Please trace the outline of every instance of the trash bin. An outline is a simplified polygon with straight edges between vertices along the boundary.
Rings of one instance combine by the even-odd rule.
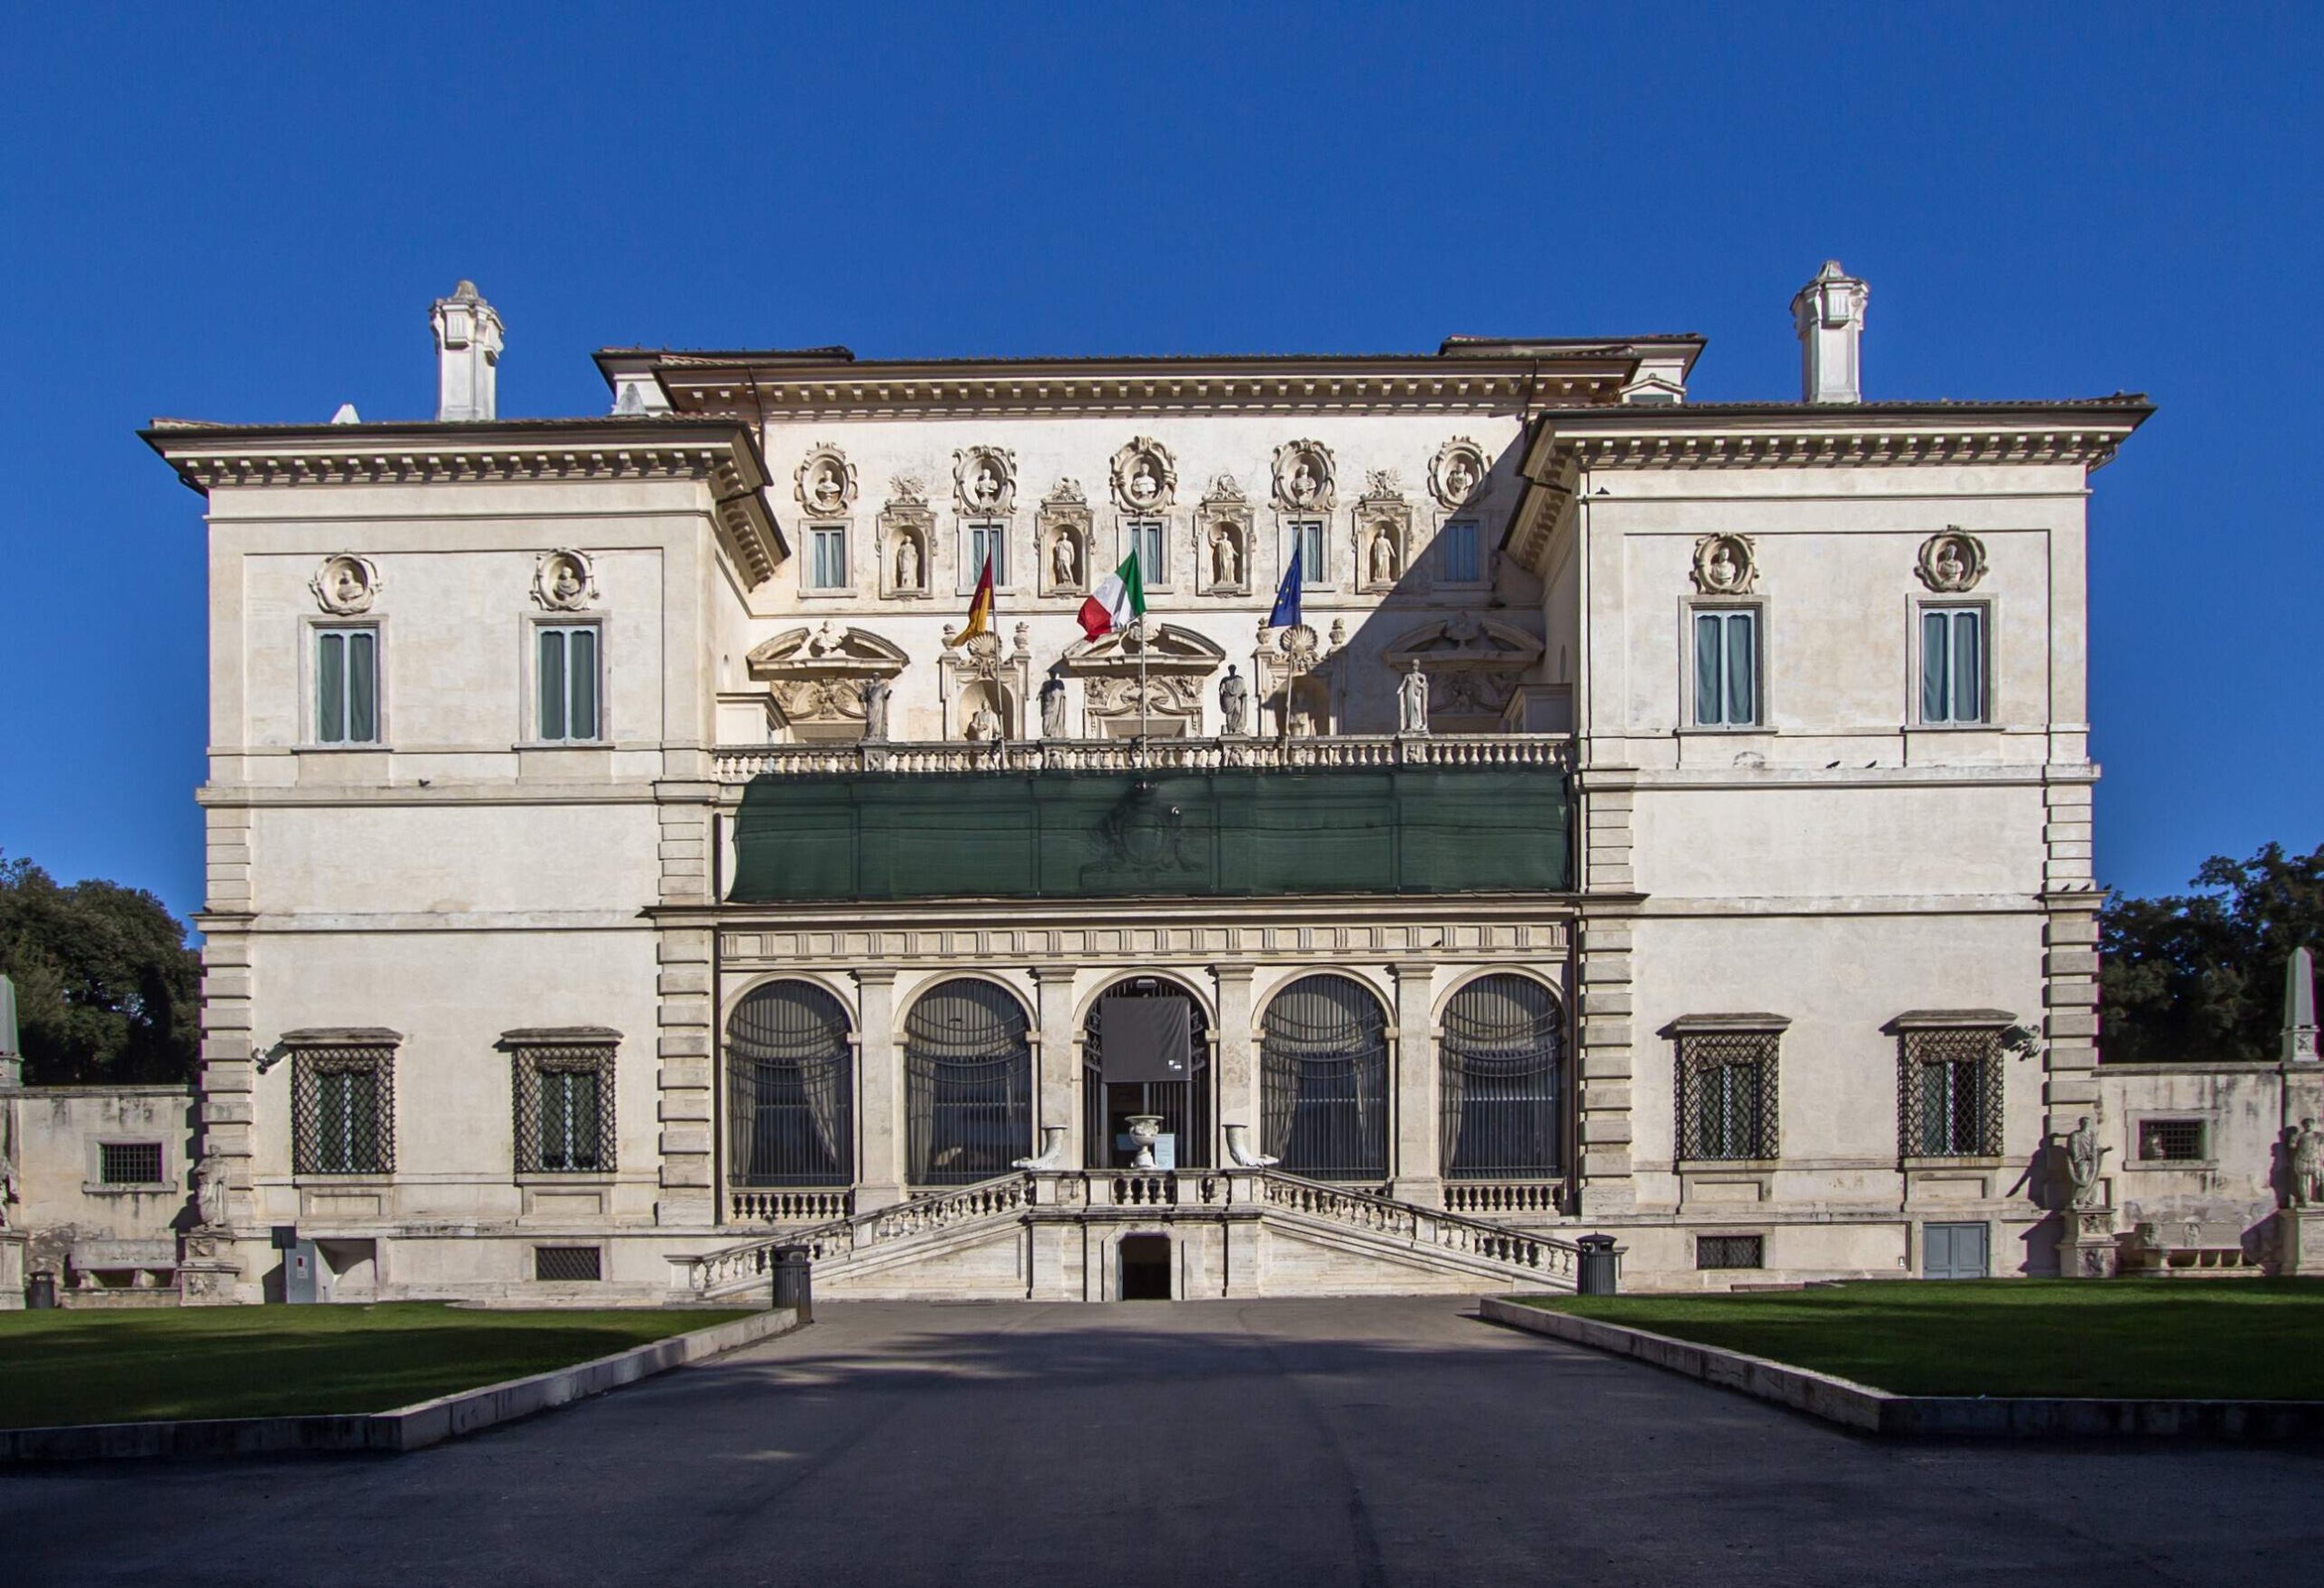
[[[31,1275],[27,1287],[26,1305],[29,1309],[54,1309],[56,1306],[55,1277],[53,1272],[40,1271]]]
[[[1613,1295],[1619,1292],[1619,1250],[1614,1238],[1600,1233],[1581,1237],[1576,1244],[1581,1248],[1578,1288],[1581,1295]]]
[[[773,1274],[773,1304],[774,1307],[794,1309],[799,1325],[812,1322],[812,1250],[805,1246],[784,1246],[775,1248]]]

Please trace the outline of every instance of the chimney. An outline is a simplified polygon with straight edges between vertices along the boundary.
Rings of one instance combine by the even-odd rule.
[[[480,296],[472,281],[462,280],[450,297],[435,301],[430,316],[440,364],[438,421],[490,420],[497,418],[497,362],[503,345],[503,325],[496,311]]]
[[[1803,353],[1803,401],[1809,403],[1856,403],[1862,400],[1859,350],[1869,289],[1864,281],[1846,275],[1837,260],[1827,261],[1815,278],[1799,291],[1791,303]]]

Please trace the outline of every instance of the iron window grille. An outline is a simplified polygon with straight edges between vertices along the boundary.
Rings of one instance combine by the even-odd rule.
[[[545,1282],[598,1281],[602,1279],[602,1250],[595,1246],[541,1246],[534,1248],[536,1280]]]
[[[2138,1129],[2138,1157],[2141,1161],[2201,1161],[2206,1158],[2204,1121],[2197,1119],[2152,1119],[2141,1120]]]
[[[1561,1172],[1563,1050],[1561,1013],[1554,993],[1530,977],[1498,972],[1470,981],[1457,991],[1447,1006],[1440,1040],[1441,1149],[1448,1179],[1552,1179]]]
[[[615,1050],[612,1041],[525,1042],[513,1041],[516,1161],[520,1173],[610,1173],[616,1169]]]
[[[1209,1026],[1203,1007],[1181,989],[1157,978],[1137,977],[1113,982],[1090,1005],[1084,1027],[1083,1062],[1085,1155],[1091,1169],[1126,1167],[1136,1152],[1121,1146],[1128,1113],[1142,1112],[1162,1115],[1166,1129],[1176,1135],[1176,1166],[1184,1169],[1210,1167],[1212,1107]],[[1188,1080],[1108,1086],[1104,1080],[1100,1008],[1105,997],[1179,997],[1188,1002],[1190,1042]]]
[[[293,1050],[293,1172],[299,1175],[383,1175],[394,1172],[394,1047],[389,1043],[345,1042]]]
[[[1285,1170],[1322,1179],[1378,1181],[1386,1175],[1389,1100],[1385,1017],[1378,998],[1364,985],[1344,975],[1319,974],[1299,978],[1271,1000],[1262,1024],[1263,1150],[1280,1159]]]
[[[1758,1269],[1764,1267],[1764,1236],[1753,1235],[1698,1236],[1696,1246],[1696,1267],[1700,1270],[1727,1269]]]
[[[1779,1156],[1778,1032],[1772,1031],[1703,1031],[1681,1032],[1676,1039],[1679,1159],[1702,1161],[1769,1159]]]
[[[2002,1029],[1998,1027],[1908,1029],[1901,1034],[1899,1096],[1900,1152],[1907,1158],[1995,1157],[2002,1152],[2003,1123]]]
[[[163,1178],[162,1145],[158,1142],[102,1143],[99,1149],[100,1182],[108,1185],[148,1185],[161,1182]]]
[[[848,1014],[836,997],[810,982],[787,979],[754,988],[740,1001],[727,1025],[726,1050],[729,1182],[733,1188],[844,1187],[852,1183],[852,1049]]]
[[[1005,1173],[1013,1160],[1030,1152],[1032,1064],[1027,1014],[1018,1000],[995,983],[965,978],[948,981],[919,998],[905,1023],[909,1169],[913,1185],[966,1185]]]

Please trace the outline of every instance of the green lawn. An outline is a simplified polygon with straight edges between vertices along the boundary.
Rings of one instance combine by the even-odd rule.
[[[2286,1399],[2324,1399],[2324,1280],[2099,1281],[1869,1282],[1812,1289],[1697,1297],[1526,1297],[1530,1304],[1771,1358],[1901,1394]]]
[[[0,1313],[0,1426],[379,1411],[594,1358],[744,1315],[724,1310],[485,1311],[422,1302],[371,1306],[237,1307],[117,1312],[59,1310]]]

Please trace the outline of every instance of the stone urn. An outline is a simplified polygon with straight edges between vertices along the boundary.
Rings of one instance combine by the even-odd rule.
[[[1142,1169],[1152,1169],[1156,1168],[1155,1146],[1162,1131],[1163,1116],[1152,1114],[1140,1114],[1128,1117],[1128,1133],[1137,1146],[1137,1152],[1130,1168]]]

